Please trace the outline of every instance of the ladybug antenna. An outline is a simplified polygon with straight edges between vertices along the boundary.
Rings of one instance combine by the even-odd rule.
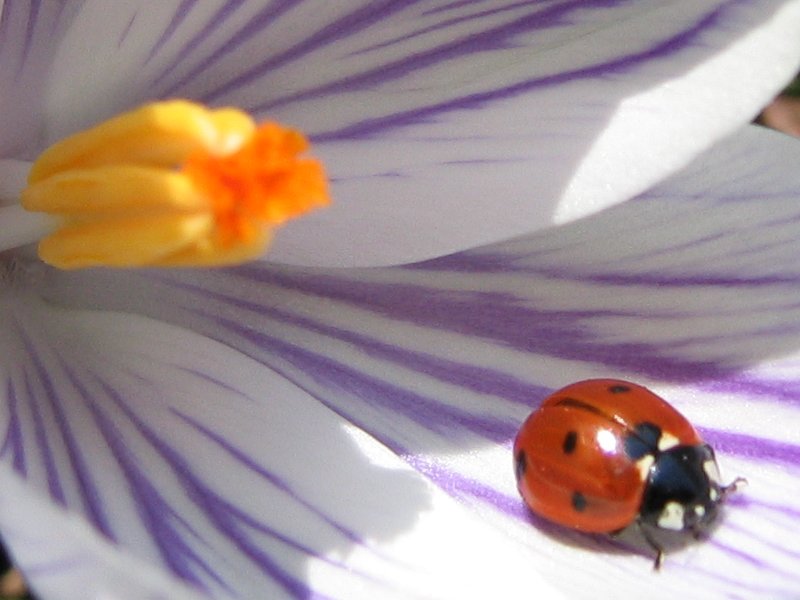
[[[747,479],[740,477],[736,477],[731,483],[721,488],[721,495],[723,500],[729,495],[733,493],[737,492],[742,488],[748,485]]]

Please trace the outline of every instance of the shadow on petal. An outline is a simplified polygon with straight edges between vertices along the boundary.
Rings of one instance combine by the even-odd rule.
[[[233,593],[252,597],[266,593],[302,598],[353,577],[367,587],[404,587],[402,567],[390,549],[393,539],[414,531],[419,515],[430,509],[430,490],[422,480],[362,433],[357,444],[339,418],[287,382],[234,351],[191,334],[144,319],[50,308],[31,300],[26,306],[6,307],[6,320],[26,351],[7,372],[5,406],[0,426],[0,456],[52,502],[82,516],[108,540],[154,566],[162,565],[189,584],[216,593]],[[371,568],[373,562],[384,567],[367,569],[348,558],[357,546]],[[309,581],[308,567],[314,563],[320,581]]]

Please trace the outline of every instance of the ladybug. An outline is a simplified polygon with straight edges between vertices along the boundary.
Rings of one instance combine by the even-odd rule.
[[[727,495],[745,480],[738,478],[729,485],[722,485],[713,449],[703,441],[689,421],[663,399],[641,385],[614,379],[593,379],[572,384],[553,393],[524,422],[514,442],[514,462],[518,489],[529,508],[536,514],[560,525],[584,532],[619,534],[634,527],[655,555],[654,569],[660,568],[664,554],[663,535],[682,541],[701,538],[711,528]]]

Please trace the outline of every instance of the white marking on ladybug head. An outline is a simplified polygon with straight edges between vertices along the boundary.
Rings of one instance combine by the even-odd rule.
[[[712,486],[709,490],[709,499],[713,502],[717,502],[720,496],[718,491],[716,487]]]
[[[719,485],[721,484],[721,475],[716,461],[712,457],[712,459],[707,460],[703,463],[703,467],[710,481]]]
[[[662,432],[657,445],[659,450],[664,451],[679,445],[679,441],[678,438],[667,432]]]
[[[678,502],[672,501],[666,503],[658,519],[657,524],[660,528],[678,531],[683,530],[685,526],[684,517],[684,506]]]
[[[653,454],[646,454],[635,463],[640,475],[641,480],[645,481],[648,479],[651,466],[653,465],[655,460]]]
[[[694,506],[693,510],[695,514],[698,518],[701,518],[705,515],[706,511],[704,506],[699,504]]]

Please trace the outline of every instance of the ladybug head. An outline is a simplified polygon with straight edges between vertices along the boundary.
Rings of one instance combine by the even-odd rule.
[[[727,493],[734,489],[739,480],[728,486],[723,486],[720,481],[719,470],[711,446],[701,445],[679,445],[659,453],[650,469],[640,513],[640,522],[661,529],[690,533],[695,537],[701,537],[714,523]]]

